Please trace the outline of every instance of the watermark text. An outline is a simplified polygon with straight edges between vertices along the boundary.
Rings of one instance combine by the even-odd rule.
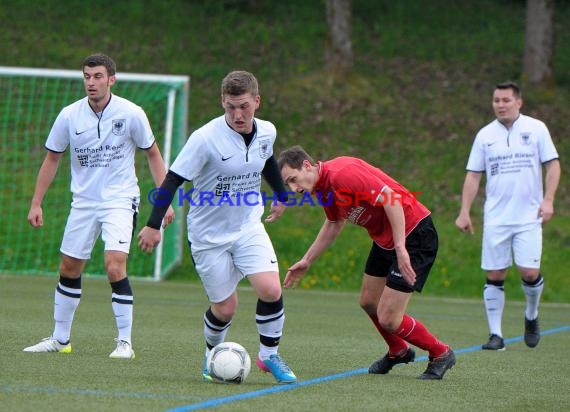
[[[275,193],[269,194],[263,191],[233,192],[235,193],[225,192],[198,191],[193,188],[186,191],[182,188],[177,189],[177,206],[183,206],[187,204],[192,207],[205,206],[251,206],[266,205],[269,201],[273,204],[281,203],[287,206],[302,206],[306,205],[326,207],[334,204],[339,207],[357,207],[367,204],[378,206],[404,204],[405,197],[408,201],[417,202],[417,197],[422,191],[398,192],[394,191],[375,193],[374,191],[360,192],[347,189],[339,189],[333,192],[317,192],[312,195],[306,191],[300,195],[291,191],[284,192],[279,194]],[[165,206],[172,203],[169,192],[161,188],[155,188],[150,191],[147,197],[152,206]]]

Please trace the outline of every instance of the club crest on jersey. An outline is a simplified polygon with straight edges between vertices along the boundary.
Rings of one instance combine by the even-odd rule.
[[[114,119],[116,120],[112,120],[112,133],[118,136],[122,136],[125,135],[126,129],[126,119]]]
[[[270,149],[270,140],[261,140],[259,144],[259,154],[261,159],[265,159],[269,158],[271,154]]]
[[[530,133],[526,132],[520,134],[521,142],[524,145],[529,145],[531,144]]]

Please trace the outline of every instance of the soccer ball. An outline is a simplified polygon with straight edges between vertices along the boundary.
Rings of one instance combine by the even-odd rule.
[[[227,383],[234,383],[238,384],[244,382],[248,376],[251,368],[251,359],[246,349],[238,343],[232,342],[223,342],[213,347],[209,354],[206,362],[209,375],[216,381]]]

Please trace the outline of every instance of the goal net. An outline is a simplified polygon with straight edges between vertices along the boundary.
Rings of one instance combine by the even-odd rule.
[[[69,153],[64,154],[58,172],[43,201],[44,225],[40,228],[33,228],[26,220],[38,172],[46,153],[44,145],[54,120],[62,108],[85,96],[82,71],[0,67],[0,152],[1,156],[0,169],[0,240],[3,250],[0,256],[0,274],[57,274],[59,270],[59,248],[71,202]],[[187,137],[187,116],[190,81],[188,76],[118,73],[112,92],[141,106],[146,112],[167,167],[182,147]],[[152,207],[147,197],[154,184],[144,152],[138,149],[135,161],[141,196],[138,221],[128,263],[128,275],[158,280],[167,276],[169,272],[182,261],[184,211],[176,207],[176,220],[164,230],[162,242],[151,256],[137,249],[136,235],[145,223]],[[85,270],[86,274],[105,275],[102,242],[99,238]]]

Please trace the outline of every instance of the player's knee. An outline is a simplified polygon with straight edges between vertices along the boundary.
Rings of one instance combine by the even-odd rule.
[[[489,270],[486,275],[487,279],[493,281],[504,281],[507,275],[507,271],[508,270],[505,269],[501,270]]]
[[[59,271],[60,275],[66,278],[74,278],[76,274],[76,268],[71,265],[67,265],[62,262],[59,267]]]
[[[389,332],[393,333],[397,330],[400,325],[401,321],[389,316],[379,314],[378,319],[378,321],[381,327],[385,330]]]
[[[280,299],[282,295],[282,291],[281,287],[279,283],[275,284],[267,285],[260,293],[259,297],[262,301],[269,302],[274,302]]]
[[[237,310],[237,303],[231,302],[225,302],[223,303],[211,304],[211,308],[212,312],[217,319],[224,322],[228,322],[232,320]]]
[[[368,315],[372,315],[376,314],[377,310],[377,305],[373,302],[369,300],[362,297],[361,297],[359,301],[360,306]]]
[[[111,263],[106,263],[106,270],[108,277],[111,282],[115,282],[121,280],[126,277],[126,272],[125,268],[121,265],[117,263],[115,263],[109,262]]]
[[[522,280],[528,283],[533,283],[537,280],[540,275],[540,270],[538,269],[523,268],[519,268]]]
[[[60,262],[59,269],[61,276],[68,278],[76,278],[82,273],[84,264],[81,260],[69,257],[70,256],[63,256]]]
[[[105,253],[105,269],[107,274],[110,281],[113,282],[119,281],[126,277],[126,267],[127,255],[122,253],[116,252],[111,253]]]

